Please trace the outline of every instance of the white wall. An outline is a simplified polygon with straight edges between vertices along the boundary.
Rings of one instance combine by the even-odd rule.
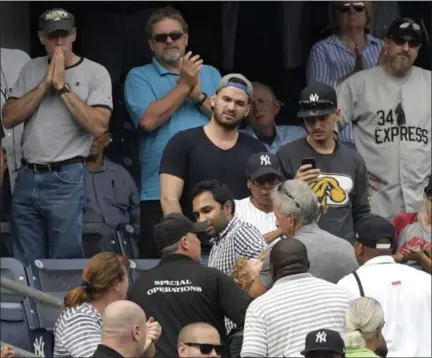
[[[0,1],[0,43],[1,47],[7,48],[20,49],[29,54],[30,52],[30,6],[29,1]]]

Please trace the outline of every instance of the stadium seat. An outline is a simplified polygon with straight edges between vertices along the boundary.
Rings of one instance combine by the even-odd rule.
[[[13,294],[8,290],[2,287],[1,291],[0,314],[0,340],[6,342],[28,351],[32,351],[31,336],[25,317],[23,305],[25,297],[23,296]],[[0,258],[1,276],[27,286],[28,284],[24,266],[16,258],[4,258]]]
[[[26,268],[30,286],[45,292],[66,292],[80,284],[82,280],[82,271],[89,259],[41,259],[39,260],[35,260],[34,265],[31,265]]]
[[[83,243],[85,255],[86,258],[91,258],[96,254],[102,252],[115,252],[120,253],[120,249],[119,247],[115,230],[109,226],[103,223],[85,223],[83,226]]]
[[[139,259],[137,260],[130,260],[131,266],[131,270],[132,282],[135,282],[141,273],[154,267],[157,266],[160,260],[158,259]]]
[[[117,229],[117,237],[120,248],[121,254],[131,259],[137,259],[139,256],[138,247],[138,243],[137,243],[140,238],[140,225],[120,224]]]
[[[9,222],[1,222],[0,225],[0,257],[8,257],[12,256],[11,253],[11,240],[12,236]]]

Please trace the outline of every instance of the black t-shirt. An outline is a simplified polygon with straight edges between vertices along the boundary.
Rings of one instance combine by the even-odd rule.
[[[109,347],[102,344],[99,344],[96,350],[92,356],[92,357],[99,358],[125,358],[120,353]]]
[[[184,214],[193,219],[192,210],[192,203],[191,192],[196,184],[204,180],[216,179],[229,187],[235,199],[242,199],[249,196],[247,185],[246,164],[251,154],[268,151],[263,143],[247,134],[240,132],[236,143],[231,149],[223,150],[216,146],[207,136],[204,131],[204,126],[191,129],[179,132],[171,138],[163,152],[160,168],[160,173],[170,174],[183,179],[184,183],[183,193],[180,202]]]
[[[225,330],[224,317],[227,317],[239,326],[243,326],[247,308],[251,299],[245,292],[237,286],[231,278],[215,268],[205,267],[183,255],[174,254],[162,259],[158,266],[147,271],[139,277],[131,289],[129,299],[142,307],[148,317],[154,317],[163,328],[163,333],[156,343],[157,357],[177,357],[177,340],[180,330],[186,325],[196,322],[205,322],[215,327],[219,332],[223,344],[227,344],[227,336]]]

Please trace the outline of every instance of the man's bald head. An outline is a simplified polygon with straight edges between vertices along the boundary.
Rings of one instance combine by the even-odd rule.
[[[193,323],[186,326],[180,331],[178,338],[177,350],[178,352],[178,357],[183,358],[192,357],[196,358],[203,357],[220,357],[222,350],[221,342],[219,333],[216,328],[215,328],[209,324],[201,322]]]
[[[282,271],[288,274],[292,274],[304,272],[308,270],[309,266],[309,262],[306,248],[304,244],[298,240],[293,238],[286,238],[279,241],[272,249],[270,255],[270,261],[273,268],[273,273],[276,274]]]
[[[113,334],[119,335],[122,334],[128,334],[133,326],[139,326],[145,329],[146,325],[146,317],[144,311],[138,305],[133,302],[125,300],[118,300],[108,305],[105,309],[103,316],[103,322],[102,335]]]
[[[196,322],[183,327],[179,334],[177,343],[180,344],[186,342],[198,342],[201,337],[207,337],[211,335],[213,336],[217,336],[220,344],[220,337],[218,332],[215,327],[207,323],[201,322]],[[218,342],[213,342],[216,343]]]

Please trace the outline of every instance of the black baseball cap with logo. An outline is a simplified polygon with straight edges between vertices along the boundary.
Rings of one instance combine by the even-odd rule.
[[[356,240],[360,243],[367,247],[375,249],[390,249],[394,247],[395,243],[395,231],[393,226],[390,221],[380,216],[376,215],[371,215],[356,223],[355,227],[356,231]],[[380,240],[385,238],[389,239],[390,243],[379,243]]]
[[[179,241],[183,237],[189,233],[204,233],[209,225],[205,222],[201,223],[194,223],[187,217],[180,213],[172,213],[163,217],[159,224],[155,225],[154,230],[154,239],[156,244],[160,250],[169,246]]]
[[[69,33],[72,31],[75,25],[75,19],[73,15],[69,12],[61,8],[56,8],[49,10],[45,11],[39,18],[39,30],[46,34],[50,34],[56,31],[65,31]]]
[[[386,37],[392,39],[397,39],[405,37],[412,37],[417,40],[419,45],[423,42],[423,34],[422,27],[416,22],[410,18],[401,18],[403,19],[398,19],[392,22],[388,29]]]
[[[253,180],[262,176],[272,174],[277,176],[283,178],[281,166],[279,160],[276,155],[268,152],[263,152],[259,153],[256,153],[250,156],[247,163],[246,170],[247,177]]]
[[[335,89],[331,86],[321,83],[314,83],[302,90],[300,97],[299,105],[298,118],[305,118],[319,116],[324,116],[335,112],[337,108],[337,95]]]
[[[345,345],[343,340],[339,333],[333,330],[327,329],[320,329],[307,333],[305,341],[305,349],[300,354],[305,355],[308,353],[318,351],[324,351],[338,353],[345,357]]]

